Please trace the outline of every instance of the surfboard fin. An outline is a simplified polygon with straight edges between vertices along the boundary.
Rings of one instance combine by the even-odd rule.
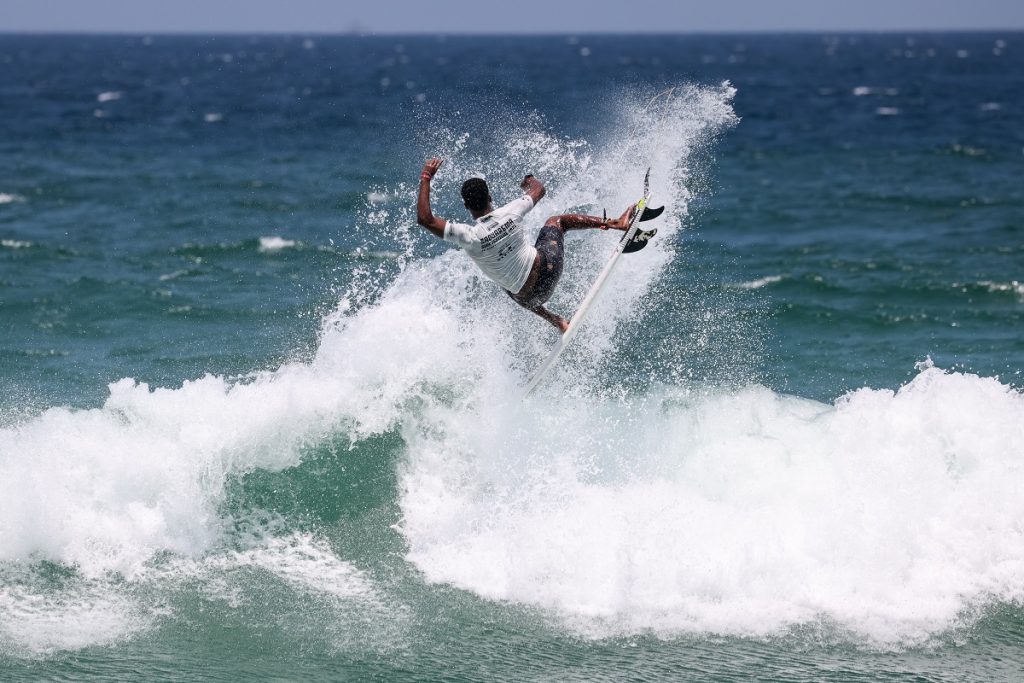
[[[645,207],[642,212],[638,222],[648,221],[656,218],[664,212],[665,206],[654,208]]]
[[[657,228],[647,231],[638,231],[633,238],[623,249],[623,253],[632,253],[643,249],[647,244],[657,233]]]

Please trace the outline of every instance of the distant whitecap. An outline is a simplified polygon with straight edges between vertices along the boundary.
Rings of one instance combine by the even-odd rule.
[[[736,284],[732,286],[739,289],[746,289],[750,290],[764,288],[762,287],[782,281],[787,276],[780,274],[778,275],[771,275],[750,281]]]
[[[0,205],[4,204],[24,202],[25,198],[22,196],[16,194],[0,193]]]
[[[28,241],[9,239],[0,240],[0,246],[10,249],[23,249],[31,247],[32,243]]]
[[[221,113],[213,112],[209,112],[204,115],[204,121],[208,123],[217,123],[223,121],[223,116]]]
[[[872,87],[866,86],[857,86],[852,90],[852,94],[859,97],[862,96],[866,96],[871,94],[875,91]]]
[[[258,248],[260,252],[272,252],[296,246],[296,241],[284,239],[278,236],[266,236],[259,238],[259,246]]]
[[[881,116],[896,116],[900,114],[901,110],[896,107],[877,107],[876,110],[876,115]]]
[[[1014,294],[1022,301],[1024,301],[1024,282],[1013,280],[1014,281],[1006,282],[982,281],[977,284],[986,288],[989,292],[996,293],[1010,293]]]
[[[121,91],[106,91],[97,95],[97,101],[101,103],[119,100],[122,98],[123,94]]]

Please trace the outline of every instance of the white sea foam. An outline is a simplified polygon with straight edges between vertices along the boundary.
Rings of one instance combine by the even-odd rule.
[[[25,202],[25,198],[21,195],[6,193],[0,193],[0,205],[4,204]]]
[[[1018,494],[1024,469],[1024,396],[995,380],[927,368],[897,392],[861,389],[830,405],[777,394],[760,387],[701,395],[671,389],[634,404],[581,401],[457,415],[438,410],[423,417],[431,429],[408,429],[410,459],[403,477],[403,529],[410,544],[409,557],[430,580],[450,583],[489,598],[540,605],[586,634],[707,632],[763,637],[802,623],[831,622],[877,646],[917,644],[950,627],[989,600],[1024,600],[1024,499]]]
[[[0,653],[35,657],[44,656],[60,651],[113,644],[146,630],[153,624],[152,616],[140,613],[134,601],[120,593],[117,587],[105,582],[83,581],[57,591],[42,591],[23,585],[14,577],[0,571],[0,616]]]
[[[9,249],[25,249],[33,246],[31,242],[22,240],[8,239],[0,240],[0,246]]]
[[[123,93],[119,91],[107,91],[97,94],[97,102],[102,103],[119,100],[123,97]]]
[[[224,567],[256,567],[266,570],[300,590],[331,595],[338,598],[351,599],[376,598],[376,592],[371,581],[352,564],[338,558],[325,541],[306,534],[297,533],[286,537],[276,537],[247,550],[228,554],[217,559],[217,563]]]
[[[259,243],[258,250],[262,252],[272,252],[296,246],[296,241],[285,239],[279,236],[265,236],[259,238]]]

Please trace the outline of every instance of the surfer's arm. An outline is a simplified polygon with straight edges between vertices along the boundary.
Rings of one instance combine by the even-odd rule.
[[[524,191],[532,200],[535,206],[546,194],[546,189],[544,185],[532,175],[526,175],[520,186]]]
[[[629,219],[633,208],[631,205],[620,218],[611,220],[595,216],[576,214],[567,214],[552,216],[546,221],[545,226],[558,227],[565,231],[577,229],[598,228],[606,230],[610,229],[626,230],[629,225]]]
[[[417,203],[417,223],[438,237],[443,239],[447,220],[433,215],[430,203],[430,183],[443,161],[437,158],[431,158],[426,163],[421,174]]]

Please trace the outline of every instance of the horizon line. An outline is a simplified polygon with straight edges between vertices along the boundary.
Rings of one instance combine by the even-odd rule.
[[[462,31],[376,31],[369,29],[329,30],[244,30],[228,29],[148,30],[126,29],[98,30],[88,29],[0,29],[0,36],[168,36],[172,37],[205,36],[285,36],[354,37],[364,38],[383,37],[562,37],[589,36],[670,36],[807,35],[836,34],[840,35],[887,34],[971,34],[994,33],[1024,33],[1024,26],[1009,28],[847,28],[838,29],[816,28],[784,29],[699,29],[672,31],[645,31],[641,30],[617,31],[594,30],[578,31],[510,31],[506,32]]]

